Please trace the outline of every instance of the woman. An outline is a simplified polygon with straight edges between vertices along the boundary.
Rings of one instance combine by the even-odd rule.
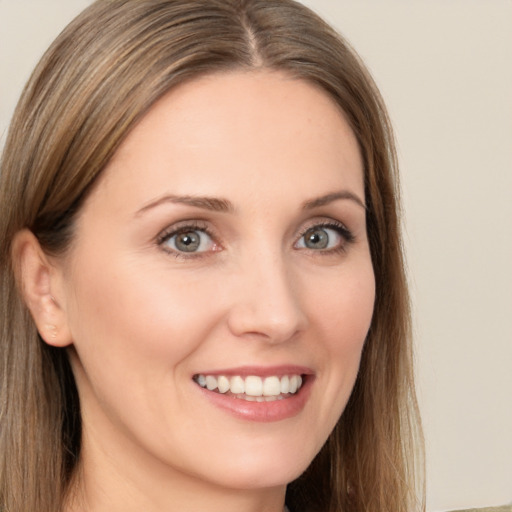
[[[282,510],[285,503],[291,511],[402,511],[421,508],[416,498],[415,461],[420,435],[412,377],[408,304],[399,233],[397,177],[392,134],[380,96],[367,72],[344,40],[305,7],[288,0],[115,0],[96,2],[69,25],[46,53],[26,88],[15,114],[2,158],[1,177],[2,360],[0,508],[10,511],[57,510]]]

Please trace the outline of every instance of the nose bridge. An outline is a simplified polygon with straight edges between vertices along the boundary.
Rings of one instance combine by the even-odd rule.
[[[266,244],[243,259],[237,273],[237,292],[232,305],[229,321],[231,330],[237,335],[251,334],[263,337],[269,341],[276,343],[288,340],[305,327],[306,319],[300,299],[299,283],[294,282],[291,263],[279,248]]]

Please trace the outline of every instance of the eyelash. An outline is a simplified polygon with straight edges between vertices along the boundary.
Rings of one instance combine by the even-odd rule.
[[[348,245],[352,244],[355,240],[354,234],[343,224],[337,221],[331,221],[327,222],[313,223],[302,230],[299,236],[299,241],[310,231],[316,229],[320,230],[323,229],[330,229],[336,231],[338,235],[343,239],[338,246],[330,249],[318,250],[310,249],[310,252],[317,256],[345,253]]]
[[[214,251],[209,251],[193,252],[187,253],[168,248],[163,245],[173,237],[183,233],[198,231],[206,234],[213,242],[218,247],[223,248],[216,240],[216,236],[211,230],[206,222],[198,221],[188,221],[184,224],[170,227],[159,234],[156,240],[157,245],[167,253],[178,259],[190,259],[203,257]],[[337,247],[322,250],[307,248],[308,252],[318,256],[325,255],[338,254],[347,251],[347,245],[352,244],[355,240],[355,236],[342,222],[333,221],[327,222],[313,223],[302,230],[299,235],[298,240],[301,240],[310,231],[316,229],[330,229],[335,231],[343,239]]]
[[[206,222],[198,221],[188,221],[185,223],[177,226],[175,225],[163,231],[156,239],[157,245],[163,249],[167,253],[178,259],[190,259],[202,257],[212,251],[202,252],[193,252],[187,253],[174,250],[164,246],[171,238],[180,234],[189,232],[198,231],[206,234],[209,238],[213,240],[215,245],[220,246],[216,241],[215,243],[216,236],[211,230]]]

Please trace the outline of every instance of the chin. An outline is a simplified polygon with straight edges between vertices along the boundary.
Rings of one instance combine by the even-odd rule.
[[[246,468],[242,471],[235,473],[231,473],[226,472],[223,476],[222,480],[216,482],[223,487],[239,490],[254,490],[274,488],[287,486],[291,482],[299,477],[305,470],[307,466],[299,469],[290,467],[282,468],[277,464],[273,464],[271,468],[266,468],[265,471],[258,470],[252,471]]]
[[[285,486],[299,477],[307,468],[317,453],[313,453],[309,456],[298,447],[293,455],[276,450],[268,451],[260,450],[257,454],[248,452],[243,457],[230,457],[229,463],[221,458],[219,463],[208,467],[208,472],[211,479],[217,481],[218,485],[240,490],[253,490]]]

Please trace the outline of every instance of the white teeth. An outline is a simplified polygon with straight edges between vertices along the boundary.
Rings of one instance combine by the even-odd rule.
[[[263,396],[275,396],[280,394],[281,392],[280,379],[275,376],[271,377],[268,377],[264,379],[263,386]]]
[[[230,383],[228,378],[224,376],[219,376],[217,380],[218,388],[219,392],[222,393],[226,393],[230,388]]]
[[[289,393],[289,377],[287,376],[283,376],[280,381],[280,389],[281,393]]]
[[[290,379],[289,387],[289,391],[290,393],[294,393],[297,391],[298,385],[298,377],[297,375],[293,375]]]
[[[245,383],[243,378],[239,376],[235,376],[230,378],[230,391],[234,394],[241,394],[245,393]]]
[[[208,390],[215,390],[217,387],[217,380],[215,377],[211,376],[206,376],[206,386]]]
[[[233,376],[229,377],[224,375],[217,376],[200,374],[194,377],[194,380],[202,387],[212,391],[218,390],[219,393],[225,393],[229,392],[236,397],[259,402],[285,398],[283,395],[294,394],[302,387],[302,377],[296,374],[290,375],[285,375],[281,377],[275,376],[271,376],[263,378],[259,376],[248,376],[244,378],[240,376]]]
[[[245,394],[251,396],[262,396],[263,392],[263,382],[261,377],[255,376],[248,376],[245,380]]]

